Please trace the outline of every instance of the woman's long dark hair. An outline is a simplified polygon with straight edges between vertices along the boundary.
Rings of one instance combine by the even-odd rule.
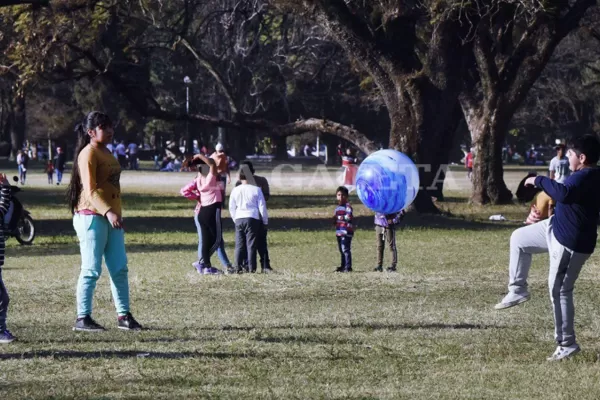
[[[99,126],[103,127],[112,126],[112,123],[108,115],[97,111],[93,111],[88,113],[83,122],[76,125],[75,130],[75,134],[77,137],[77,143],[73,163],[73,167],[70,181],[67,192],[68,203],[72,214],[74,214],[78,203],[82,187],[78,164],[78,157],[80,153],[90,142],[90,137],[87,130],[93,130]]]

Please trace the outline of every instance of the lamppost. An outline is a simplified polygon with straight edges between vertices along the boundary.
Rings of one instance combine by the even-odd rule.
[[[183,81],[186,87],[186,114],[188,118],[186,120],[186,142],[185,147],[186,153],[193,153],[193,145],[191,141],[189,130],[189,87],[192,82],[189,76],[185,76]]]

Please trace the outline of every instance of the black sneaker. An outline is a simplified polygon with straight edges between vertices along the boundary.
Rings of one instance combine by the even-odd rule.
[[[77,319],[75,324],[73,328],[74,331],[79,331],[96,332],[105,331],[105,328],[100,325],[93,320],[88,314],[87,316]]]
[[[228,274],[234,274],[238,273],[236,268],[230,265],[225,268],[224,269],[225,273]]]
[[[372,271],[377,272],[383,272],[383,270],[382,266],[379,266],[377,267]]]
[[[141,325],[135,320],[131,313],[127,313],[126,315],[118,317],[118,327],[119,329],[128,330],[141,330],[143,329]]]
[[[265,274],[273,273],[274,272],[272,268],[269,266],[267,267],[262,268],[261,272]]]
[[[396,267],[390,267],[385,270],[388,272],[397,272],[397,271]]]
[[[334,271],[337,272],[344,273],[348,272],[352,272],[352,268],[339,267]]]

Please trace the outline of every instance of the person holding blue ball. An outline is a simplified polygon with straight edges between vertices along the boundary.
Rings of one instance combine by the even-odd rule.
[[[383,272],[383,263],[385,243],[387,241],[392,258],[390,267],[387,268],[387,272],[397,272],[397,257],[396,234],[397,227],[405,215],[405,211],[401,210],[400,212],[391,214],[376,213],[374,218],[377,249],[377,265],[374,271],[377,272]]]

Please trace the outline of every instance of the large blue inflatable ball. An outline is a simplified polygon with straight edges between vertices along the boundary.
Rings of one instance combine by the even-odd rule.
[[[398,151],[388,149],[375,152],[370,155],[361,163],[356,176],[356,188],[359,199],[365,206],[373,211],[386,214],[391,214],[401,211],[410,205],[415,198],[419,189],[419,176],[417,167],[409,157]]]

